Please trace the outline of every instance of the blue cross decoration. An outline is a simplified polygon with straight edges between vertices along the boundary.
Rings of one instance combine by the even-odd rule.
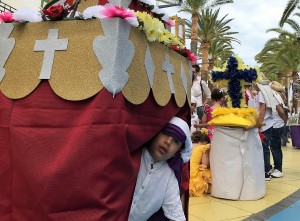
[[[242,87],[240,81],[243,80],[248,83],[251,83],[257,79],[257,74],[256,70],[252,68],[248,69],[241,70],[237,69],[238,65],[238,61],[234,56],[230,56],[227,63],[226,70],[225,72],[216,71],[212,71],[211,74],[213,82],[216,82],[220,80],[228,80],[228,94],[230,97],[232,101],[232,107],[236,108],[240,108],[240,99],[243,99]]]

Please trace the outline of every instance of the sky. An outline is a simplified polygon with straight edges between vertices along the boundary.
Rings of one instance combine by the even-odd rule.
[[[241,41],[241,44],[233,43],[234,51],[244,62],[246,65],[255,66],[256,64],[254,57],[261,51],[267,41],[273,37],[277,37],[277,33],[266,33],[267,29],[278,27],[278,24],[284,9],[288,1],[289,0],[234,0],[234,3],[221,6],[219,14],[220,18],[228,14],[226,18],[234,18],[234,20],[229,23],[232,31],[240,32],[235,37]],[[34,7],[39,6],[41,0],[4,0],[4,2],[11,2],[11,5],[17,8],[24,6]],[[178,7],[173,7],[171,8],[165,9],[170,16],[176,14],[181,17],[189,19],[189,16],[182,13],[178,13]],[[190,48],[190,42],[187,40],[187,47]]]
[[[273,37],[277,37],[277,33],[266,33],[266,29],[275,28],[277,27],[285,7],[286,7],[288,0],[234,0],[233,4],[224,5],[220,7],[219,18],[221,18],[227,14],[227,19],[234,18],[229,24],[232,30],[240,33],[234,36],[241,41],[240,45],[233,42],[234,51],[244,62],[247,65],[253,66],[257,65],[254,58],[263,48],[266,42]],[[170,14],[175,14],[178,12],[178,8],[174,7],[165,10]],[[187,18],[189,17],[181,13],[176,14],[181,17]]]

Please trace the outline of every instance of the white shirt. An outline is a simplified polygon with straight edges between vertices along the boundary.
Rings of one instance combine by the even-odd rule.
[[[180,197],[178,182],[175,176],[174,172],[168,165],[166,161],[162,161],[154,163],[154,161],[152,157],[149,153],[145,147],[142,152],[141,163],[140,168],[134,193],[132,202],[128,221],[146,221],[156,212],[162,207],[165,215],[168,219],[176,221],[186,221],[184,214]]]
[[[194,126],[195,124],[199,124],[199,118],[196,111],[194,111],[191,116],[191,129],[190,127],[191,134],[196,131],[196,128]]]
[[[272,113],[272,109],[270,108],[266,108],[266,110],[264,118],[264,123],[267,125],[263,126],[262,125],[261,132],[262,132],[268,129],[273,126],[274,122],[274,121]],[[257,96],[258,96],[259,103],[263,103],[265,104],[266,102],[263,95],[261,91],[259,91]],[[276,99],[275,98],[273,99],[276,104]],[[278,102],[277,103],[278,105]]]
[[[274,123],[273,127],[276,128],[282,128],[284,125],[284,121],[279,115],[277,109],[273,114]],[[276,106],[277,105],[279,104],[279,102],[276,98],[275,99],[277,102]]]
[[[192,83],[191,94],[193,96],[197,99],[197,102],[196,107],[203,106],[202,96],[202,92],[200,84],[201,80],[201,77],[197,77],[197,79]],[[202,81],[202,86],[204,94],[205,92],[206,98],[211,98],[211,92],[206,82]]]
[[[246,90],[246,92],[248,96],[249,100],[248,101],[248,107],[252,107],[257,109],[259,112],[259,104],[258,97],[257,95],[253,95],[251,92],[251,91]]]

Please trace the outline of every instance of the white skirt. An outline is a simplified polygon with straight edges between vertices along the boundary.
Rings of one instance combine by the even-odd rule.
[[[264,172],[264,164],[262,143],[259,137],[258,130],[257,128],[245,131],[241,128],[225,127],[220,127],[216,126],[214,131],[211,150],[210,153],[210,162],[212,177],[212,184],[211,195],[214,197],[235,200],[256,200],[265,196],[266,190]]]

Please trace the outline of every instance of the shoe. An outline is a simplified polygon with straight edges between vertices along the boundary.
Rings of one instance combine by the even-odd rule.
[[[275,169],[271,175],[273,178],[279,178],[283,177],[283,173],[280,171],[276,169]]]
[[[269,173],[265,173],[265,181],[270,181],[271,179],[271,175]]]
[[[273,173],[274,171],[274,170],[271,165],[271,169],[267,172],[269,175]]]

